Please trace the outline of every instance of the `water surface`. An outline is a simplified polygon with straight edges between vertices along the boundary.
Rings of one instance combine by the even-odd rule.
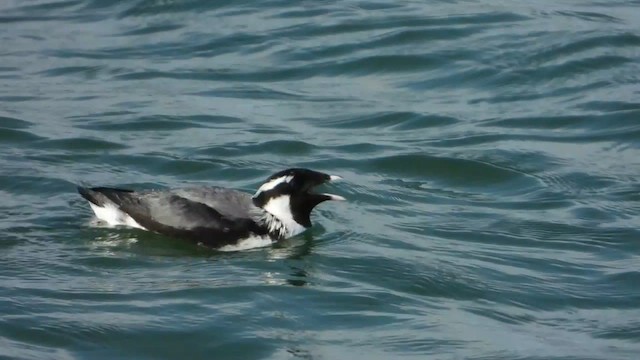
[[[635,359],[640,352],[640,121],[640,4],[636,1],[539,1],[530,4],[495,1],[324,1],[320,2],[167,0],[107,0],[31,1],[7,0],[0,3],[0,355],[12,359],[218,358],[223,359]],[[312,231],[272,247],[236,253],[218,253],[140,231],[92,226],[90,209],[73,190],[77,183],[145,188],[214,184],[252,191],[271,173],[290,166],[307,167],[343,176],[346,180],[330,189],[350,200],[343,204],[323,204],[315,213]]]

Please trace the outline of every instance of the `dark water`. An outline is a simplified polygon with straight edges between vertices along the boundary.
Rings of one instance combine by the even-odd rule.
[[[637,359],[640,347],[640,1],[424,1],[313,1],[99,0],[45,1],[5,0],[0,5],[0,357],[20,359],[196,359]],[[252,191],[270,172],[291,166],[304,166],[341,175],[347,180],[331,190],[351,200],[345,204],[324,204],[315,214],[313,231],[270,248],[236,253],[217,253],[145,233],[91,226],[91,211],[73,190],[77,182],[145,188],[211,183]]]

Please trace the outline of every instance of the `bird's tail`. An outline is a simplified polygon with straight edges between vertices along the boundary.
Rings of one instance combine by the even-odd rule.
[[[90,188],[79,186],[78,185],[77,189],[80,195],[88,201],[96,205],[101,207],[108,203],[118,202],[118,195],[125,195],[122,193],[132,193],[132,190],[122,189],[103,187],[96,187]]]

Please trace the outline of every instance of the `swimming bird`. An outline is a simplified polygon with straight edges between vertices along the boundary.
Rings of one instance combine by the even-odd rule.
[[[107,187],[78,187],[79,194],[88,201],[97,218],[111,225],[123,225],[150,231],[171,237],[187,240],[223,251],[231,251],[269,245],[280,240],[297,235],[311,227],[310,214],[314,207],[327,200],[346,200],[339,195],[311,192],[315,187],[341,178],[337,176],[302,168],[292,168],[272,174],[258,189],[253,195],[240,191],[227,188],[211,186],[164,190],[154,190],[140,191]]]

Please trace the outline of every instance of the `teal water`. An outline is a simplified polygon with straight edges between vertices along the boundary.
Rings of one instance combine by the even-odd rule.
[[[0,358],[13,359],[637,359],[640,346],[640,2],[631,0],[506,2],[500,1],[307,1],[91,0],[45,1],[7,0],[0,2]],[[77,183],[143,188],[214,184],[252,191],[272,171],[300,165],[345,177],[330,190],[349,199],[345,204],[323,204],[315,213],[312,231],[269,248],[233,253],[218,253],[139,231],[94,227],[90,210],[74,191]]]

